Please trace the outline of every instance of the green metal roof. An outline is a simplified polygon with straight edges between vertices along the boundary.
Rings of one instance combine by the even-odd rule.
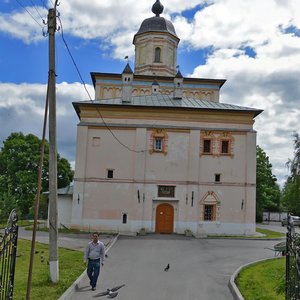
[[[170,95],[166,95],[156,94],[158,95],[136,96],[132,97],[130,102],[122,102],[122,98],[110,99],[105,99],[89,101],[73,102],[73,105],[76,111],[79,118],[80,118],[80,111],[79,107],[82,105],[89,105],[93,106],[95,105],[133,107],[171,108],[178,109],[206,110],[238,112],[246,112],[253,113],[253,118],[260,114],[263,110],[254,108],[230,104],[197,99],[193,98],[184,97],[180,99],[174,99],[174,97]]]
[[[118,98],[102,100],[86,101],[74,103],[75,109],[79,104],[102,105],[108,105],[127,106],[135,107],[133,106],[146,107],[156,107],[193,109],[200,109],[228,111],[253,112],[255,116],[256,116],[262,112],[262,110],[253,108],[235,105],[224,103],[209,101],[186,97],[184,97],[181,99],[174,99],[172,95],[168,95],[156,94],[158,95],[136,96],[131,98],[131,102],[122,102],[122,98]]]

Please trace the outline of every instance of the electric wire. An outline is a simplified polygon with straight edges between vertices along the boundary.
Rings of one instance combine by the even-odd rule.
[[[92,103],[96,103],[95,102],[92,98],[87,88],[84,80],[78,67],[74,58],[66,41],[64,37],[64,34],[62,22],[59,16],[58,15],[58,19],[60,23],[61,35],[63,42],[65,46],[72,61],[80,79],[89,98]],[[117,142],[128,150],[135,153],[142,153],[146,151],[147,150],[141,150],[139,151],[132,149],[128,146],[119,140],[119,138],[118,138],[107,124],[99,108],[97,106],[96,109],[104,125],[108,130]]]
[[[43,29],[45,27],[39,23],[36,19],[30,12],[19,0],[15,0],[21,7],[25,9],[25,10],[36,23]]]
[[[48,9],[46,5],[46,4],[45,0],[40,0],[42,5],[44,8]]]
[[[41,19],[44,20],[43,16],[41,15],[37,8],[37,4],[36,6],[32,0],[30,0],[31,3],[34,8],[38,14]]]

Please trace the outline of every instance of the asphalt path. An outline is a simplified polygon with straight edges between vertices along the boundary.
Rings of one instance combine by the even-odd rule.
[[[287,226],[281,226],[281,223],[279,222],[268,222],[264,223],[258,224],[256,226],[260,228],[264,228],[270,230],[279,232],[284,233],[288,232],[287,231]],[[298,233],[300,233],[300,227],[296,225],[295,230]]]
[[[107,297],[97,297],[98,294],[109,288],[125,284],[119,291],[118,299],[127,300],[209,300],[213,299],[224,300],[233,299],[228,287],[228,283],[231,276],[238,267],[247,263],[266,258],[274,257],[274,252],[265,248],[272,248],[280,241],[233,239],[197,239],[176,235],[167,235],[149,234],[143,237],[120,237],[117,242],[110,250],[101,273],[96,291],[91,291],[86,275],[81,281],[78,289],[71,299],[103,299]],[[163,268],[170,263],[170,270],[166,273]]]
[[[97,295],[109,288],[125,284],[119,291],[117,299],[126,300],[209,300],[213,299],[226,300],[233,299],[228,287],[229,279],[236,269],[243,265],[257,260],[274,257],[275,253],[267,248],[272,248],[280,241],[272,240],[220,239],[198,239],[190,238],[180,235],[169,235],[149,234],[142,237],[120,237],[109,252],[101,272],[96,291],[91,291],[86,275],[82,277],[77,290],[72,296],[71,300],[92,299],[106,299],[106,296],[98,297]],[[90,238],[90,234],[59,234],[58,246],[83,251]],[[258,224],[259,227],[285,233],[287,229],[278,223]],[[36,241],[44,243],[49,243],[49,234],[45,232],[37,232]],[[20,228],[19,237],[31,240],[32,232]],[[103,236],[102,239],[105,244],[109,245],[112,240],[111,236]],[[163,268],[170,263],[170,270],[166,273]]]
[[[86,233],[82,234],[68,233],[59,233],[58,236],[58,247],[61,247],[69,249],[76,250],[84,252],[88,242],[91,240],[91,235],[93,234]],[[36,242],[44,243],[45,244],[49,244],[49,232],[37,231],[36,234]],[[32,230],[26,230],[22,227],[20,227],[18,236],[23,239],[32,240]],[[110,235],[106,235],[104,236],[100,236],[101,240],[104,244],[106,246],[110,244],[114,237]]]

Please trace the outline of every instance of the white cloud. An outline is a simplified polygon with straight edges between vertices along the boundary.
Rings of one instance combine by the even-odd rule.
[[[219,77],[228,79],[221,91],[221,101],[234,104],[259,108],[265,111],[257,118],[254,127],[258,132],[258,143],[267,153],[274,168],[274,172],[282,185],[288,170],[285,165],[288,159],[293,157],[292,135],[294,131],[300,132],[300,56],[296,52],[291,58],[291,55],[284,56],[274,55],[274,57],[263,54],[265,50],[259,51],[256,59],[248,57],[239,50],[229,49],[221,49],[214,52],[208,59],[206,65],[197,67],[191,77],[203,77],[214,78]]]
[[[12,132],[22,132],[26,134],[31,133],[41,137],[42,133],[45,101],[47,86],[42,84],[24,84],[0,83],[0,129],[0,146],[3,142]],[[58,150],[60,154],[71,162],[75,160],[76,125],[78,122],[78,118],[72,104],[75,101],[87,100],[88,97],[83,87],[80,83],[62,83],[57,85],[57,130]],[[93,96],[93,87],[87,86],[92,98]]]
[[[167,18],[173,17],[173,23],[177,33],[181,40],[180,51],[197,50],[208,47],[213,47],[205,64],[198,66],[197,58],[191,57],[195,66],[192,77],[224,78],[228,79],[221,91],[221,101],[234,104],[264,109],[263,113],[256,119],[255,128],[258,132],[258,144],[267,152],[273,165],[275,174],[282,182],[287,172],[285,165],[287,159],[293,157],[293,147],[292,134],[294,130],[300,133],[300,38],[292,33],[283,32],[291,26],[300,29],[300,6],[298,0],[246,0],[242,1],[230,0],[191,0],[187,1],[177,0],[162,0]],[[133,35],[137,32],[142,21],[146,18],[152,17],[151,7],[154,1],[145,0],[135,1],[131,0],[99,1],[94,0],[87,3],[81,0],[61,1],[59,9],[65,33],[84,39],[98,39],[102,50],[117,59],[123,59],[125,55],[135,55],[132,43]],[[43,109],[44,86],[34,85],[10,85],[11,89],[0,83],[0,113],[12,116],[6,118],[7,124],[1,118],[0,125],[18,129],[35,130],[41,126],[32,118],[32,125],[23,117],[30,112],[40,122]],[[0,30],[27,43],[37,42],[42,38],[41,29],[25,10],[20,9],[9,14],[0,13]],[[74,111],[70,104],[73,100],[88,99],[80,85],[64,83],[58,86],[58,92],[63,100],[59,113],[67,117],[60,119],[73,124],[65,127],[74,127],[72,134],[68,132],[69,142],[76,129]],[[199,6],[203,6],[194,15],[186,10]],[[244,47],[251,47],[255,57],[249,57]],[[33,16],[38,20],[40,19],[36,11],[29,7]],[[46,10],[39,7],[39,11],[46,15]]]
[[[46,26],[44,26],[43,22],[38,13],[33,7],[26,8],[28,12],[14,12],[10,14],[6,13],[0,13],[0,32],[8,34],[15,38],[22,40],[24,43],[28,44],[38,42],[44,39],[43,34],[43,27],[47,32]],[[44,15],[46,16],[46,10],[43,8],[39,8]]]

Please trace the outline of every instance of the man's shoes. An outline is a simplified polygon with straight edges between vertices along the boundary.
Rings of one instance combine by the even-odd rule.
[[[93,286],[91,290],[94,291],[97,289],[94,287]]]

